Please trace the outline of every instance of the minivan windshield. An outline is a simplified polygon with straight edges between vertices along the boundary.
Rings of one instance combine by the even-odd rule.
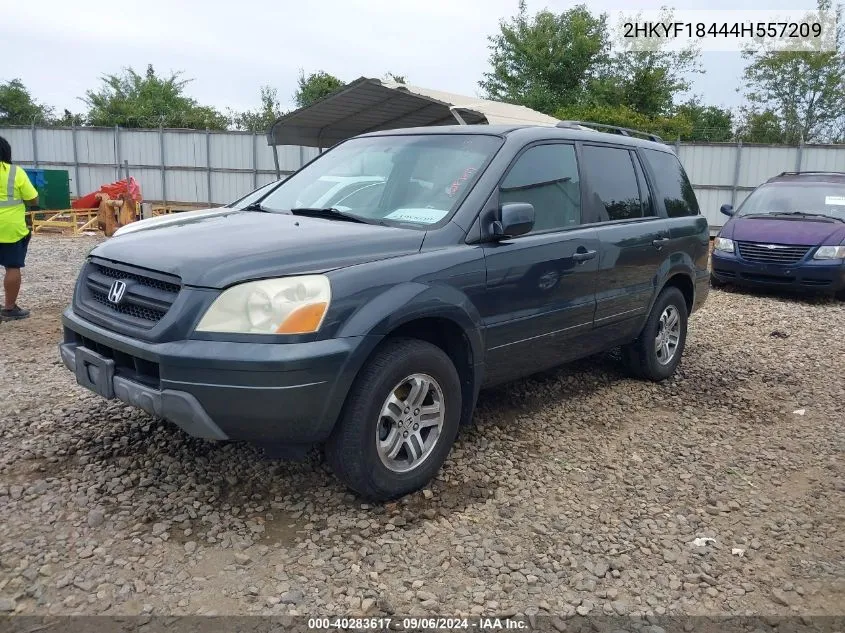
[[[782,182],[763,185],[753,192],[740,207],[736,217],[755,215],[799,215],[803,214],[829,217],[845,221],[845,183],[819,182]]]
[[[367,221],[404,224],[424,228],[447,218],[470,189],[503,142],[500,137],[476,134],[427,134],[367,137],[352,139],[335,147],[289,178],[258,202],[262,211],[278,212],[332,210]]]

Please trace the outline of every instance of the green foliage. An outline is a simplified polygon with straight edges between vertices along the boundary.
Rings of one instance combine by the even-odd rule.
[[[520,0],[519,11],[514,18],[500,23],[500,32],[489,38],[491,71],[485,73],[479,84],[489,98],[524,105],[544,113],[551,114],[563,106],[584,101],[591,73],[606,57],[608,50],[608,35],[605,16],[594,17],[585,5],[578,5],[560,14],[545,10],[529,18],[524,0]]]
[[[764,110],[744,109],[743,114],[743,119],[738,129],[738,136],[743,142],[752,143],[780,144],[785,142],[787,136],[783,128],[781,120],[778,114],[770,110]]]
[[[272,124],[283,114],[280,103],[277,96],[277,90],[266,85],[261,87],[260,92],[260,96],[261,106],[256,110],[247,111],[239,113],[233,112],[230,117],[232,124],[235,129],[261,133],[267,132]]]
[[[764,45],[752,50],[745,51],[744,55],[750,62],[743,75],[747,86],[745,96],[750,104],[750,129],[758,130],[765,135],[773,134],[776,128],[780,129],[782,142],[793,144],[801,142],[822,142],[835,139],[845,126],[845,36],[841,22],[836,38],[837,50],[825,52],[803,50],[800,43],[791,50],[775,51]],[[819,10],[831,11],[830,3],[824,0],[819,3]],[[772,117],[777,119],[778,125],[774,125]]]
[[[674,116],[689,121],[692,131],[688,136],[681,136],[682,140],[712,142],[727,142],[735,139],[733,115],[731,111],[717,106],[706,106],[694,99],[676,107]]]
[[[86,117],[89,126],[120,126],[129,128],[150,127],[156,126],[222,130],[227,128],[228,119],[214,108],[200,105],[192,98],[183,93],[190,80],[181,79],[181,72],[173,73],[168,77],[157,77],[152,65],[148,65],[145,75],[140,75],[131,68],[127,68],[118,75],[107,75],[102,78],[102,86],[97,90],[87,90],[84,100],[89,107]]]
[[[336,91],[345,84],[341,80],[323,71],[319,71],[311,74],[306,77],[304,71],[300,70],[300,74],[298,80],[298,87],[294,95],[294,100],[298,108],[306,107]]]
[[[43,125],[49,123],[52,117],[52,109],[36,101],[20,79],[14,79],[0,84],[0,125]]]
[[[633,40],[622,36],[622,30],[617,26],[612,43],[612,53],[600,68],[591,86],[591,97],[594,102],[625,106],[650,117],[668,116],[672,114],[677,96],[691,88],[690,76],[702,72],[699,61],[699,51],[691,46],[679,51],[666,50],[669,40]],[[674,21],[673,12],[664,9],[661,13],[661,21],[668,24]]]
[[[398,75],[391,72],[386,72],[383,78],[384,81],[391,81],[402,84],[407,84],[407,80],[405,75]]]

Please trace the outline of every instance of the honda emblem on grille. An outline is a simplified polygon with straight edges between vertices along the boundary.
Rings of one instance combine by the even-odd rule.
[[[109,290],[107,297],[110,302],[114,304],[119,304],[123,298],[127,287],[125,282],[120,280],[114,281]]]
[[[766,249],[773,250],[784,248],[786,248],[786,247],[774,244],[767,244],[763,245]]]

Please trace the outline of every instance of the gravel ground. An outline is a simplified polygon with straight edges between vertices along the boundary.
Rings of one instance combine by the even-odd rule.
[[[428,490],[388,505],[366,505],[342,489],[315,455],[301,463],[268,462],[246,445],[203,442],[134,409],[100,399],[79,387],[57,359],[60,311],[68,303],[77,269],[97,238],[37,237],[32,243],[21,303],[35,312],[27,322],[0,325],[0,612],[115,614],[475,614],[837,614],[845,603],[845,469],[842,465],[845,337],[845,304],[714,290],[705,308],[693,318],[685,358],[676,378],[659,385],[628,380],[611,354],[483,393],[473,425],[463,430],[447,464]]]

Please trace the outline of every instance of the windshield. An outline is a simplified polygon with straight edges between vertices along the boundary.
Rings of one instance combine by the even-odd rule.
[[[833,217],[845,221],[845,183],[806,182],[802,183],[773,183],[762,186],[752,193],[739,208],[737,217],[761,214],[773,215],[788,213],[803,213]]]
[[[424,227],[446,219],[456,208],[463,196],[473,185],[483,169],[501,145],[502,138],[484,135],[438,135],[386,136],[352,139],[337,146],[289,178],[260,202],[264,210],[282,212],[294,209],[334,209],[365,220],[393,222]]]

